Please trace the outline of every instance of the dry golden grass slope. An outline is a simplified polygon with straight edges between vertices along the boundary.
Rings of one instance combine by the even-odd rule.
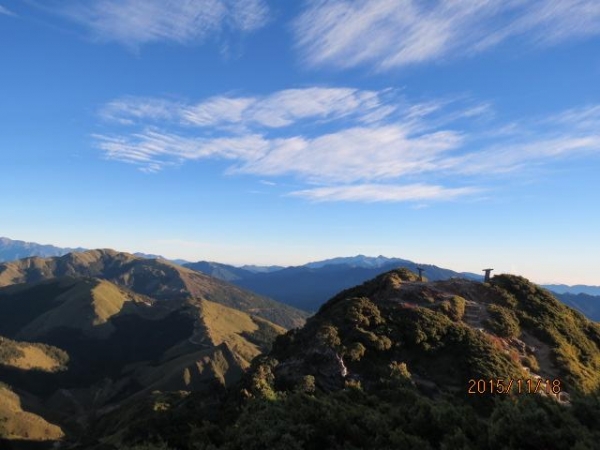
[[[16,341],[0,336],[0,365],[23,370],[37,370],[47,372],[54,372],[64,369],[68,361],[68,355],[63,351],[55,347],[38,343],[22,342]]]
[[[200,316],[206,332],[212,343],[217,346],[225,342],[231,350],[241,356],[249,363],[252,359],[263,351],[259,346],[248,340],[248,336],[259,331],[259,322],[265,327],[270,328],[273,334],[283,334],[286,330],[279,326],[259,318],[254,318],[243,312],[209,301],[203,300],[200,304]]]
[[[64,434],[60,427],[50,423],[41,417],[24,409],[23,403],[21,397],[4,385],[0,385],[0,438],[15,440],[19,440],[24,439],[36,441],[57,440],[62,438]]]
[[[20,343],[19,348],[23,355],[9,360],[8,360],[5,365],[24,370],[39,370],[49,372],[53,372],[57,370],[62,366],[61,362],[49,355],[40,348],[24,343]]]

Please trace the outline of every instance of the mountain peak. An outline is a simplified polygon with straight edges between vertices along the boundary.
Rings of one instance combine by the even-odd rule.
[[[600,327],[561,303],[547,292],[522,277],[498,275],[488,283],[459,279],[431,282],[418,282],[418,276],[404,268],[385,273],[360,285],[340,293],[323,305],[301,330],[278,340],[271,355],[278,365],[272,370],[276,377],[274,386],[294,386],[308,375],[315,376],[316,385],[327,391],[341,389],[350,375],[364,386],[375,384],[393,361],[403,361],[417,383],[441,393],[464,389],[469,378],[491,379],[501,374],[518,378],[537,377],[544,379],[561,379],[566,392],[594,393],[600,388],[600,351],[597,344],[600,334]]]
[[[306,314],[301,311],[270,299],[241,289],[226,282],[164,260],[139,258],[129,253],[120,252],[110,249],[98,249],[71,253],[60,257],[42,258],[29,258],[6,263],[0,263],[0,286],[36,282],[61,277],[83,277],[103,279],[134,292],[163,301],[182,300],[189,298],[201,298],[254,314],[286,328],[291,328],[303,324]]]

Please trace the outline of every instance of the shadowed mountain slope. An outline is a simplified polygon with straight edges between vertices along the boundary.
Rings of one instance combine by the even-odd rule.
[[[273,340],[286,329],[257,316],[198,297],[175,298],[159,301],[103,279],[63,277],[0,288],[0,380],[11,387],[0,393],[6,397],[6,407],[0,410],[0,421],[6,425],[2,438],[17,439],[16,430],[27,429],[37,430],[36,417],[50,439],[60,435],[42,420],[59,424],[71,439],[84,432],[94,420],[124,402],[136,403],[157,390],[211,393],[236,383],[257,355],[270,349]],[[27,398],[30,415],[22,413],[18,408],[20,398]],[[42,439],[33,432],[29,439],[38,442]],[[36,264],[34,275],[45,267],[41,264]]]

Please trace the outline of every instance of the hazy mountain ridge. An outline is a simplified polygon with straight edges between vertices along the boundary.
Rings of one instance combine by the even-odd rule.
[[[376,268],[392,264],[398,264],[398,265],[410,263],[415,264],[411,261],[399,258],[391,258],[380,255],[376,257],[371,257],[360,254],[352,257],[337,257],[308,263],[303,266],[313,268],[321,268],[328,265],[344,265],[352,267]]]
[[[600,296],[600,286],[578,285],[552,284],[550,284],[541,286],[559,294],[584,294],[592,296]]]
[[[84,251],[87,249],[81,248],[63,248],[48,244],[40,244],[33,242],[27,242],[18,240],[14,240],[4,237],[0,237],[0,262],[16,260],[33,256],[46,257],[62,256],[68,253],[76,251]]]
[[[418,266],[426,269],[425,275],[432,280],[462,277],[478,280],[483,279],[479,274],[457,272],[431,265],[422,265],[400,258],[393,258],[382,256],[372,257],[358,255],[351,257],[339,257],[313,262],[300,266],[263,266],[249,265],[238,267],[217,262],[201,261],[194,263],[179,259],[169,261],[179,264],[221,280],[229,282],[284,303],[302,309],[316,311],[318,307],[338,291],[363,282],[386,271],[399,267],[405,267],[414,271]],[[600,286],[549,284],[542,286],[557,294],[557,298],[581,311],[593,320],[600,320]],[[36,256],[61,256],[74,251],[86,251],[80,248],[75,249],[65,248],[0,238],[0,262]],[[320,269],[336,265],[341,267],[332,282],[332,272],[318,273]],[[164,259],[161,255],[135,253],[134,256],[147,259]],[[575,297],[569,294],[586,294],[593,297]],[[436,269],[447,270],[449,272],[441,272]],[[342,267],[349,269],[345,274]],[[317,270],[312,272],[303,268]],[[278,275],[273,273],[284,271]]]
[[[223,279],[240,286],[290,305],[307,310],[315,311],[327,300],[338,292],[393,269],[403,267],[415,272],[419,266],[424,269],[424,276],[433,281],[454,278],[465,278],[475,280],[483,280],[481,275],[465,272],[458,272],[428,264],[420,264],[400,258],[372,257],[358,255],[354,257],[340,257],[272,271],[252,272],[224,264],[209,262],[187,263],[185,266],[217,278]],[[584,295],[576,296],[566,291],[600,292],[600,288],[593,286],[542,285],[553,292],[559,300],[580,311],[593,320],[600,321],[600,296]],[[553,288],[563,292],[555,292]]]
[[[202,262],[185,264],[186,267],[217,277],[226,276],[230,282],[242,287],[304,310],[316,311],[324,302],[343,289],[359,284],[380,274],[399,267],[404,267],[414,271],[419,267],[425,269],[424,275],[431,280],[448,279],[454,277],[465,277],[473,279],[482,279],[478,274],[461,273],[427,264],[419,264],[398,258],[387,258],[382,256],[375,258],[360,255],[356,257],[342,258],[336,258],[319,262],[315,262],[302,266],[288,267],[277,271],[253,273],[222,264]]]
[[[20,240],[15,240],[4,237],[0,237],[0,262],[7,262],[30,257],[40,257],[44,258],[51,257],[63,256],[69,253],[76,252],[84,252],[90,249],[80,247],[74,248],[64,247],[60,247],[48,244],[41,244],[33,242],[29,242]],[[160,255],[142,253],[137,251],[134,255],[135,256],[147,259],[159,259],[168,260]],[[190,262],[182,259],[169,260],[170,261],[181,265]]]
[[[285,268],[285,266],[281,266],[275,265],[268,266],[248,265],[244,265],[240,267],[241,269],[256,273],[261,272],[271,272],[283,269]]]
[[[181,260],[170,261],[210,276],[236,285],[300,309],[315,311],[328,299],[341,290],[363,282],[386,271],[399,267],[405,267],[414,271],[419,267],[425,268],[425,276],[432,280],[440,280],[455,277],[464,277],[477,280],[483,279],[479,274],[457,272],[431,265],[424,265],[400,258],[389,258],[384,256],[372,257],[358,255],[353,257],[340,257],[308,263],[302,266],[285,267],[277,266],[245,266],[239,267],[215,262],[203,261],[192,263]],[[542,285],[555,293],[560,300],[584,313],[590,319],[600,321],[600,296],[583,296],[575,297],[570,293],[593,293],[600,292],[600,287],[580,285],[571,286],[565,285]],[[132,256],[147,259],[163,259],[158,255],[137,253]],[[0,238],[0,242],[13,243],[23,241],[12,241],[6,238]],[[54,248],[66,252],[71,249]],[[38,245],[31,243],[33,248]]]

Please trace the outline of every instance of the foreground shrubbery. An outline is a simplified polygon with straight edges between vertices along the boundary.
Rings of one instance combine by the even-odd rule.
[[[472,328],[459,320],[464,313],[465,299],[457,295],[424,307],[403,305],[393,291],[405,281],[414,279],[409,274],[399,272],[383,276],[336,296],[301,328],[279,337],[269,355],[257,357],[241,384],[228,392],[223,391],[217,407],[193,396],[170,402],[161,401],[161,407],[133,415],[123,439],[131,449],[152,450],[316,449],[481,449],[490,450],[535,449],[596,449],[600,441],[599,328],[558,302],[546,292],[519,277],[500,276],[484,287],[490,317],[488,326],[502,337],[516,337],[523,329],[555,348],[556,363],[570,384],[571,404],[564,405],[551,398],[533,394],[511,395],[466,395],[468,378],[524,377],[522,362],[534,370],[540,369],[536,360],[531,354],[525,362],[514,358],[494,342],[502,340]],[[342,358],[349,371],[347,375],[340,375]]]
[[[151,429],[159,437],[154,446],[142,442],[142,435],[130,436],[132,448],[141,449],[230,450],[277,449],[286,450],[315,449],[374,449],[397,448],[432,449],[487,449],[491,450],[532,449],[595,449],[600,435],[598,424],[600,413],[599,403],[590,399],[576,400],[569,409],[551,399],[538,396],[524,396],[509,398],[497,398],[489,413],[483,414],[468,402],[458,402],[450,397],[431,400],[410,387],[383,383],[369,393],[359,388],[350,388],[330,394],[295,392],[278,393],[275,397],[257,397],[247,401],[235,411],[234,416],[224,417],[219,421],[203,421],[198,417],[185,424],[173,424],[179,414],[166,411],[157,413]]]

